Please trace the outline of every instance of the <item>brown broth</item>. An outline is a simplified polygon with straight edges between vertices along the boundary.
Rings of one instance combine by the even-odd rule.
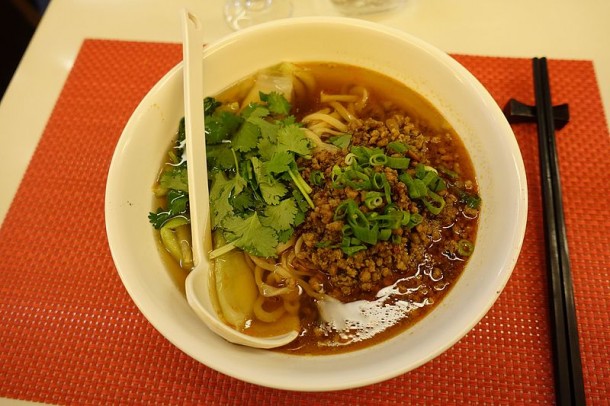
[[[450,127],[442,115],[432,106],[430,102],[414,91],[396,80],[377,72],[355,66],[333,63],[305,63],[299,65],[311,71],[316,78],[316,88],[307,99],[296,100],[293,104],[294,115],[299,119],[310,112],[317,110],[320,106],[319,93],[323,91],[328,94],[334,93],[339,94],[345,91],[349,86],[358,85],[368,89],[370,93],[369,104],[374,105],[383,105],[387,107],[392,106],[405,112],[413,118],[416,125],[430,127],[437,131]]]

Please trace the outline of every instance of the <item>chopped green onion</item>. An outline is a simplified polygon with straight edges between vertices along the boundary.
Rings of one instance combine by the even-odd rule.
[[[431,184],[433,182],[435,182],[438,177],[437,173],[432,171],[428,171],[422,179],[422,182],[427,186]]]
[[[469,193],[464,191],[460,190],[459,197],[461,202],[465,203],[466,205],[467,206],[474,209],[478,209],[480,205],[481,201],[481,199],[478,195]]]
[[[401,224],[402,226],[406,226],[409,224],[411,217],[411,213],[407,211],[402,211],[402,217]]]
[[[379,190],[383,188],[384,182],[386,180],[384,174],[378,172],[374,172],[370,178],[371,181],[371,185],[374,189]]]
[[[356,190],[370,189],[371,183],[369,177],[364,173],[353,169],[349,169],[345,171],[344,170],[342,178],[342,183],[347,186],[351,187]]]
[[[393,142],[389,142],[385,149],[389,149],[394,151],[398,153],[402,153],[406,152],[409,148],[409,146],[401,142],[395,141]]]
[[[474,245],[471,241],[464,239],[462,239],[458,241],[457,246],[457,250],[459,255],[468,257],[471,256],[474,250]]]
[[[408,186],[409,197],[412,199],[418,199],[423,197],[427,195],[428,193],[428,189],[421,179],[413,179],[413,181]]]
[[[370,164],[370,160],[371,156],[378,154],[384,154],[383,150],[379,148],[371,148],[360,146],[353,146],[350,151],[350,152],[355,154],[360,165]]]
[[[378,224],[375,224],[372,229],[368,227],[368,221],[366,226],[362,226],[355,224],[351,224],[353,229],[354,235],[357,238],[361,241],[374,246],[377,242],[379,230]]]
[[[410,159],[405,157],[388,157],[387,159],[386,166],[387,166],[394,169],[404,169],[408,168],[410,161]]]
[[[350,152],[354,155],[358,162],[363,163],[367,162],[370,154],[368,152],[369,149],[365,147],[359,146],[353,146],[350,150]]]
[[[334,217],[334,221],[339,220],[344,218],[353,210],[352,207],[356,208],[356,204],[355,201],[351,199],[347,199],[339,204],[335,210]]]
[[[342,227],[342,234],[344,237],[347,236],[351,236],[353,235],[353,231],[350,225],[346,224]]]
[[[348,211],[346,217],[348,224],[352,226],[352,228],[358,227],[369,228],[369,222],[367,218],[362,211],[356,207],[355,202],[354,205],[348,206]]]
[[[453,179],[457,179],[458,177],[458,176],[457,172],[454,171],[447,168],[443,166],[439,166],[437,169],[441,172]]]
[[[382,182],[383,188],[385,195],[386,201],[389,205],[390,204],[392,203],[391,194],[391,188],[389,183],[385,175],[386,174],[382,174]]]
[[[362,241],[357,238],[353,237],[352,236],[349,240],[349,245],[354,246],[361,245]]]
[[[418,165],[417,163],[415,170],[415,174],[416,178],[421,179],[423,179],[425,176],[427,172],[426,168],[423,164],[419,163]]]
[[[357,245],[359,246],[341,246],[341,249],[346,255],[351,256],[360,251],[365,250],[366,250],[366,246],[362,245]]]
[[[399,171],[399,179],[406,186],[410,199],[421,201],[420,211],[425,209],[433,215],[439,214],[446,204],[445,199],[437,193],[447,188],[447,183],[439,174],[439,170],[419,162],[414,169],[409,169],[411,162],[410,158],[398,155],[408,151],[409,146],[400,142],[390,142],[384,150],[380,148],[371,148],[360,146],[352,146],[344,159],[346,167],[334,166],[331,173],[332,186],[336,188],[348,187],[365,193],[360,195],[360,200],[347,199],[339,204],[334,213],[334,219],[344,221],[342,243],[338,245],[346,254],[351,255],[379,241],[390,241],[401,244],[402,237],[393,231],[402,228],[411,229],[421,223],[424,217],[419,213],[411,213],[407,210],[403,210],[392,202],[392,187],[384,171],[384,166]],[[475,204],[478,197],[469,195],[458,189],[458,196]],[[312,172],[309,183],[316,185],[320,182],[320,175]]]
[[[409,173],[405,172],[403,172],[403,173],[399,175],[399,180],[403,183],[408,186],[413,182],[413,179]]]
[[[378,235],[379,240],[385,241],[389,240],[392,234],[392,230],[388,228],[384,228],[379,231],[379,237]]]
[[[343,186],[341,183],[342,174],[342,170],[341,169],[338,165],[334,165],[331,172],[331,181],[334,188],[342,188]]]
[[[365,205],[370,209],[374,209],[380,207],[383,203],[383,201],[381,193],[372,191],[370,191],[366,193],[364,201]]]
[[[350,153],[347,154],[344,159],[345,164],[349,166],[356,162],[357,162],[357,158],[355,154],[350,152]]]
[[[423,203],[430,212],[435,215],[439,214],[445,206],[445,200],[441,196],[429,190],[427,196],[423,199]]]
[[[381,153],[376,153],[378,154],[371,155],[369,159],[369,163],[373,166],[378,166],[387,164],[388,158],[385,154]]]
[[[309,179],[312,184],[316,186],[322,186],[324,183],[324,175],[321,171],[317,170],[315,170],[310,173],[310,175]]]
[[[394,211],[398,211],[400,210],[398,206],[396,204],[392,203],[388,204],[387,204],[384,210],[384,214],[386,214],[390,213]]]
[[[408,229],[410,229],[416,226],[422,222],[423,221],[423,217],[421,214],[417,213],[411,213],[409,222],[407,226]]]
[[[330,143],[342,149],[347,149],[351,141],[351,134],[347,133],[343,134],[342,134],[330,137],[329,140]]]
[[[381,228],[386,228],[395,229],[400,228],[403,217],[402,211],[398,210],[394,210],[386,213],[387,214],[380,215],[375,218],[375,222],[379,223]]]
[[[433,192],[438,192],[447,188],[446,183],[442,178],[437,176],[436,180],[432,182],[429,186],[430,190],[435,191]]]

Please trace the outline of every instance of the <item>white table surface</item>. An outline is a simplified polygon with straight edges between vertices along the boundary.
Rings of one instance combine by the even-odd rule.
[[[231,32],[223,19],[222,10],[223,0],[52,0],[0,104],[0,222],[4,218],[82,43],[85,38],[180,42],[179,8],[186,6],[200,16],[205,26],[205,41],[213,41]],[[610,0],[408,0],[401,10],[367,16],[366,19],[404,30],[450,53],[523,57],[545,56],[552,58],[593,60],[604,104],[606,117],[610,116]],[[328,0],[294,0],[294,16],[339,15]]]

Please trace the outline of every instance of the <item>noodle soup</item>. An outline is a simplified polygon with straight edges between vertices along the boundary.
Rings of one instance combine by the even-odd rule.
[[[426,100],[396,81],[378,73],[358,67],[331,63],[285,63],[254,74],[205,102],[206,125],[212,220],[214,228],[214,283],[218,314],[229,324],[249,335],[272,335],[295,328],[301,332],[297,340],[277,350],[299,354],[321,354],[355,350],[386,340],[404,330],[430,312],[456,283],[474,249],[480,204],[476,178],[470,158],[457,134]],[[149,216],[179,287],[192,265],[182,123],[154,188],[156,209]]]

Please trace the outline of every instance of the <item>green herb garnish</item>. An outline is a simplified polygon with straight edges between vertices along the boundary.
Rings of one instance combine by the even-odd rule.
[[[297,157],[310,157],[312,145],[293,117],[289,115],[291,106],[281,93],[260,94],[261,103],[251,103],[239,114],[209,109],[206,113],[213,118],[220,115],[217,121],[240,124],[221,136],[223,142],[207,151],[211,177],[210,200],[213,228],[222,232],[227,244],[212,251],[209,258],[217,257],[237,247],[253,255],[264,257],[275,257],[277,245],[289,239],[297,225],[304,220],[306,211],[314,205],[309,196],[312,190],[301,174],[296,162]],[[227,114],[233,114],[235,118],[228,119]],[[223,130],[230,126],[215,126]],[[229,151],[234,162],[229,163]]]

